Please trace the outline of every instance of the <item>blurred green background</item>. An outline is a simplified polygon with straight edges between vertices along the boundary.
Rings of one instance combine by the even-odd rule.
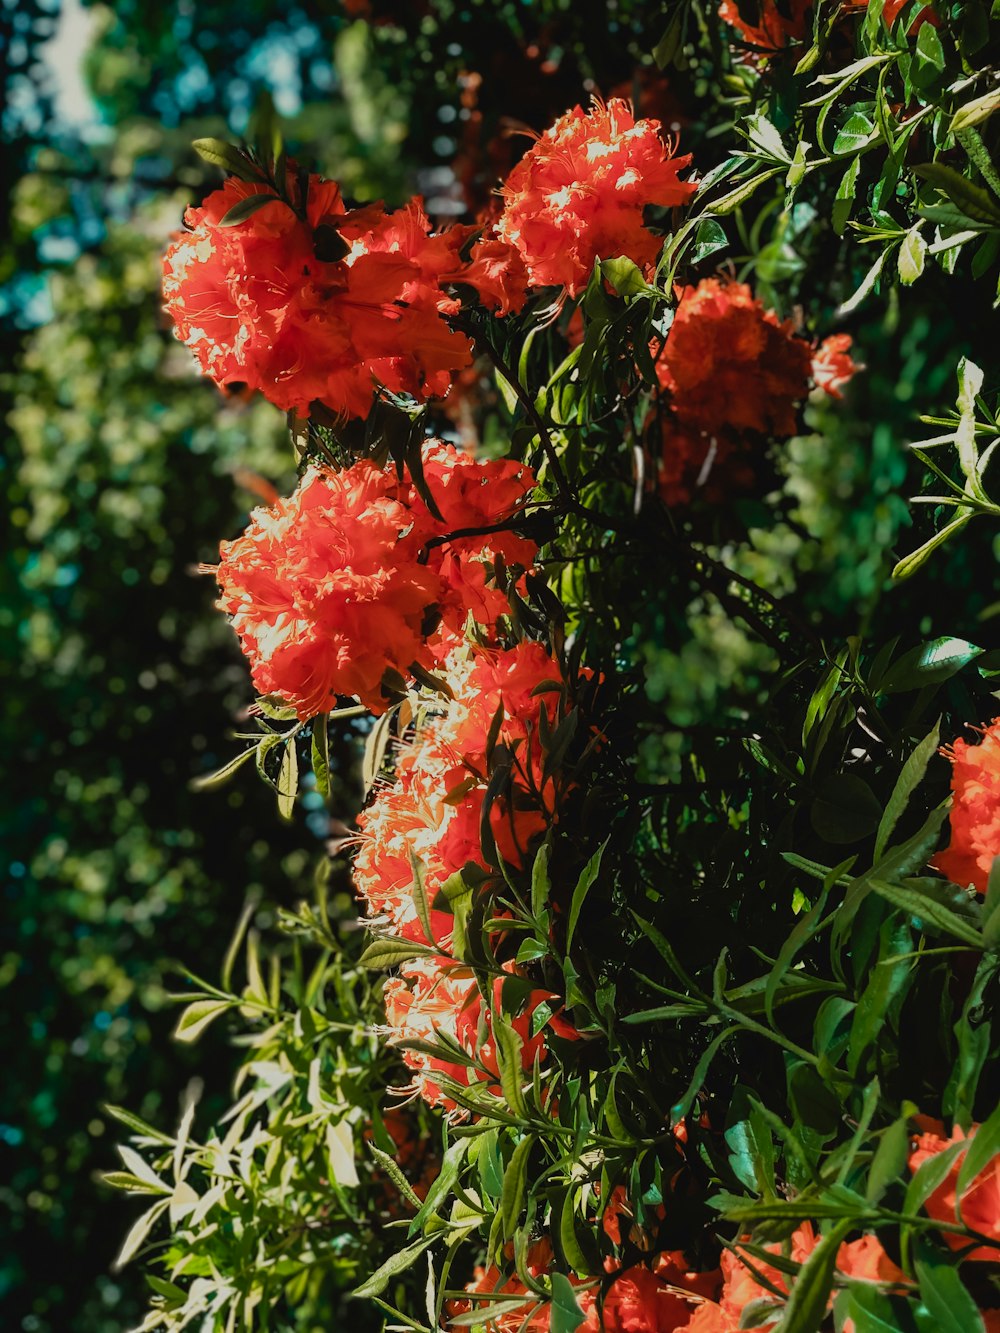
[[[240,134],[262,90],[269,90],[295,144],[355,197],[399,202],[417,187],[438,216],[471,216],[511,157],[509,129],[544,124],[591,89],[633,91],[671,126],[685,122],[698,92],[636,77],[636,64],[657,42],[660,7],[623,2],[327,4],[174,0],[106,5],[0,0],[5,92],[1,186],[9,224],[0,246],[0,400],[6,425],[0,472],[6,538],[0,576],[0,716],[6,790],[0,811],[4,910],[0,974],[7,1010],[0,1126],[0,1305],[5,1329],[42,1333],[123,1333],[143,1310],[142,1276],[109,1268],[134,1209],[97,1183],[96,1173],[113,1165],[114,1132],[99,1106],[121,1102],[153,1122],[172,1126],[186,1082],[196,1075],[221,1091],[232,1067],[220,1034],[187,1048],[169,1041],[172,1016],[165,1002],[172,959],[214,976],[244,901],[294,903],[328,826],[326,811],[305,805],[293,827],[279,825],[269,792],[250,781],[200,795],[188,783],[228,757],[227,733],[251,698],[246,672],[208,581],[190,572],[240,529],[262,481],[286,488],[293,473],[282,417],[265,404],[224,401],[170,336],[159,310],[159,255],[183,208],[216,184],[188,147],[192,137]],[[876,603],[906,511],[904,443],[917,400],[925,408],[951,401],[956,339],[931,283],[904,309],[879,305],[856,330],[868,370],[845,408],[813,419],[824,432],[793,445],[786,484],[799,503],[796,524],[762,528],[745,568],[794,583],[839,626],[853,630]],[[641,626],[650,697],[672,696],[678,718],[699,716],[754,655],[741,636],[706,616],[680,654]],[[695,122],[684,146],[700,144]]]

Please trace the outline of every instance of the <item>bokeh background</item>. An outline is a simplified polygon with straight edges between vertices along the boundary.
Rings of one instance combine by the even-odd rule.
[[[714,151],[696,78],[657,78],[647,59],[659,36],[660,6],[603,0],[308,5],[260,0],[128,0],[97,6],[74,0],[0,0],[4,233],[0,248],[0,405],[5,423],[0,478],[4,552],[0,573],[0,730],[5,788],[0,818],[4,897],[0,973],[5,1003],[0,1114],[0,1302],[4,1329],[39,1333],[123,1333],[142,1316],[143,1278],[110,1265],[134,1209],[99,1184],[98,1172],[114,1165],[114,1128],[101,1103],[124,1103],[150,1121],[171,1127],[190,1078],[221,1096],[233,1065],[220,1034],[187,1048],[170,1042],[172,963],[214,976],[244,902],[294,903],[327,834],[326,812],[305,802],[294,826],[278,824],[269,792],[250,781],[200,794],[189,783],[228,757],[227,732],[251,698],[245,670],[225,623],[212,612],[212,581],[192,575],[272,485],[284,490],[293,476],[283,419],[266,404],[224,401],[172,339],[159,309],[159,254],[185,208],[217,182],[188,146],[199,135],[239,136],[263,91],[270,93],[292,146],[357,198],[398,202],[420,189],[437,217],[472,217],[517,151],[517,128],[539,128],[588,92],[630,91],[708,161]],[[748,559],[795,583],[832,629],[856,630],[875,606],[904,523],[905,444],[916,412],[950,402],[960,339],[953,286],[946,306],[931,277],[907,306],[883,302],[854,322],[867,371],[844,410],[811,417],[817,432],[793,444],[783,484],[798,504],[794,522],[763,525]],[[694,720],[754,655],[734,628],[706,617],[680,655],[643,626],[648,689]],[[760,230],[746,257],[764,288],[794,277],[802,220]]]

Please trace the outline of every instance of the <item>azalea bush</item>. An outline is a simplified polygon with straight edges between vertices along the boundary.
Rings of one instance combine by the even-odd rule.
[[[266,400],[285,415],[299,483],[257,510],[207,567],[247,662],[247,704],[229,762],[200,785],[262,781],[274,790],[276,818],[321,820],[312,884],[270,924],[244,910],[216,976],[188,976],[175,1035],[184,1042],[228,1024],[241,1053],[229,1112],[209,1119],[192,1096],[177,1129],[113,1109],[131,1134],[111,1183],[147,1197],[118,1260],[146,1262],[152,1294],[144,1329],[369,1328],[725,1333],[742,1328],[979,1333],[1000,1328],[1000,1118],[994,1029],[1000,928],[1000,719],[994,719],[989,565],[999,512],[988,467],[1000,429],[987,374],[1000,212],[990,145],[1000,27],[983,5],[747,3],[624,6],[635,99],[603,89],[540,126],[465,220],[435,221],[420,196],[395,209],[349,195],[288,151],[267,113],[245,143],[195,142],[225,180],[187,213],[164,258],[164,308],[201,372],[232,400]],[[874,309],[903,310],[918,281],[970,311],[946,372],[955,389],[918,403],[871,594],[829,613],[831,476],[838,417],[864,389]],[[642,95],[665,78],[689,108],[668,124],[644,109]],[[463,20],[439,4],[436,34]]]

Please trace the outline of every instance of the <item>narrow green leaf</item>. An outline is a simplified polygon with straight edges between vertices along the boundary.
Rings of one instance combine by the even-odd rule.
[[[926,1258],[917,1258],[915,1266],[922,1300],[931,1316],[935,1333],[984,1333],[984,1324],[977,1305],[962,1281],[957,1268],[934,1259],[933,1252],[928,1249]]]
[[[311,726],[311,764],[318,792],[324,797],[329,797],[331,793],[331,779],[329,762],[328,721],[326,714],[321,714],[313,719]]]
[[[359,960],[359,966],[370,969],[380,970],[392,967],[410,959],[425,956],[435,956],[438,950],[410,941],[388,936],[375,938],[363,952]]]
[[[569,954],[582,907],[588,893],[599,873],[602,857],[610,839],[606,840],[590,859],[581,874],[573,891],[568,918],[566,944],[566,952]]]
[[[504,1240],[509,1240],[517,1229],[524,1203],[527,1185],[527,1166],[534,1140],[527,1136],[518,1143],[504,1172],[501,1196],[501,1233]]]
[[[908,805],[911,796],[923,779],[930,761],[938,749],[940,741],[940,719],[929,734],[920,741],[906,761],[887,804],[878,827],[874,851],[874,857],[876,861],[881,857],[898,822]]]
[[[234,1002],[229,1000],[206,999],[195,1001],[187,1005],[178,1022],[173,1034],[176,1040],[187,1042],[194,1042],[214,1020],[233,1006]]]
[[[393,1254],[362,1284],[350,1293],[351,1299],[364,1299],[379,1295],[385,1290],[392,1278],[407,1270],[434,1242],[435,1236],[420,1238],[412,1244]]]
[[[791,1286],[784,1312],[775,1333],[818,1333],[825,1318],[836,1267],[837,1252],[847,1235],[856,1225],[851,1218],[836,1223],[822,1238],[806,1260]]]
[[[222,227],[230,227],[238,225],[244,222],[268,205],[281,202],[274,193],[255,193],[245,197],[232,206],[217,224]]]
[[[287,739],[282,757],[277,784],[277,803],[279,816],[288,822],[293,818],[295,802],[298,794],[298,759],[295,737]]]

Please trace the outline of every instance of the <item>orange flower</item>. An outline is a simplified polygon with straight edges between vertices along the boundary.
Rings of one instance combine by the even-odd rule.
[[[511,520],[535,487],[535,477],[529,468],[512,460],[479,461],[439,441],[427,441],[424,452],[424,473],[443,520],[436,529],[446,532],[482,528]],[[509,570],[529,569],[537,553],[536,544],[512,531],[508,530],[457,539],[432,549],[427,563],[440,575],[443,585],[440,607],[445,626],[461,634],[470,610],[478,624],[491,625],[510,611],[505,591],[492,580],[498,557]],[[424,523],[436,522],[427,514]]]
[[[446,393],[453,373],[471,363],[471,344],[442,318],[458,307],[440,285],[460,265],[458,250],[469,232],[464,228],[433,237],[419,198],[395,214],[386,214],[379,204],[347,213],[336,184],[312,175],[302,190],[297,173],[290,171],[291,203],[275,200],[236,225],[221,226],[224,214],[247,196],[270,193],[266,185],[231,179],[184,215],[188,231],[178,235],[164,257],[164,295],[179,338],[192,348],[204,372],[221,385],[241,385],[260,390],[275,406],[307,415],[314,400],[338,414],[367,416],[376,384],[420,398]]]
[[[690,164],[690,156],[674,157],[656,120],[636,119],[628,102],[614,98],[605,105],[595,101],[589,113],[578,106],[565,113],[535,143],[509,175],[502,189],[504,209],[496,228],[496,236],[516,249],[523,260],[532,287],[559,286],[574,296],[587,285],[596,259],[626,255],[642,267],[655,263],[663,241],[644,225],[643,210],[648,204],[668,207],[683,204],[693,195],[696,185],[679,180],[679,172]]]
[[[846,334],[830,335],[820,343],[812,358],[812,377],[817,387],[823,390],[830,396],[838,399],[842,398],[842,388],[851,379],[858,368],[850,357],[852,342],[851,336]]]
[[[482,305],[502,316],[520,311],[525,304],[528,282],[528,271],[520,252],[513,244],[495,234],[492,228],[472,246],[468,265],[453,277],[453,281],[467,284],[475,289]]]
[[[779,4],[777,0],[759,0],[759,24],[752,24],[742,17],[741,11],[749,7],[736,0],[723,0],[719,7],[719,16],[739,33],[743,41],[755,50],[746,56],[753,63],[782,50],[793,42],[800,42],[805,38],[807,30],[807,18],[813,7],[813,0],[786,0]]]
[[[943,1222],[954,1223],[959,1221],[971,1229],[1000,1241],[1000,1155],[995,1156],[965,1189],[960,1198],[956,1195],[957,1178],[967,1149],[963,1148],[952,1161],[947,1177],[927,1199],[922,1207],[929,1216]],[[913,1173],[926,1161],[942,1152],[952,1144],[971,1141],[980,1126],[973,1124],[967,1136],[955,1125],[949,1140],[943,1137],[944,1127],[939,1121],[927,1121],[928,1131],[918,1136],[909,1159],[909,1168]],[[984,1245],[976,1246],[969,1251],[970,1239],[955,1233],[944,1232],[941,1239],[953,1249],[967,1251],[964,1255],[967,1260],[1000,1263],[1000,1249]]]
[[[490,581],[497,556],[516,569],[534,559],[535,545],[509,531],[435,546],[421,562],[424,543],[457,527],[478,527],[508,521],[535,481],[527,467],[503,459],[480,463],[437,441],[429,441],[427,473],[440,495],[445,522],[435,518],[410,482],[363,459],[341,473],[310,467],[291,498],[254,512],[242,538],[221,544],[220,606],[231,615],[259,691],[285,699],[303,720],[333,707],[337,695],[357,696],[376,713],[386,708],[380,685],[388,668],[405,676],[414,663],[430,669],[437,659],[426,638],[427,613],[442,615],[450,626],[463,627],[469,613],[490,632],[508,607],[505,594]]]
[[[440,583],[434,571],[416,562],[421,540],[405,502],[407,487],[399,488],[393,475],[364,460],[339,473],[308,468],[291,498],[254,511],[244,536],[222,544],[217,576],[222,594],[219,606],[228,613],[251,665],[252,680],[261,693],[286,699],[303,719],[333,708],[337,695],[356,695],[376,712],[386,707],[379,688],[386,668],[405,673],[412,662],[430,662],[421,631],[425,609],[437,600]]]
[[[372,916],[383,918],[397,935],[423,943],[447,945],[453,920],[447,913],[429,909],[430,940],[415,895],[416,885],[412,857],[419,861],[428,903],[432,903],[447,880],[469,863],[487,868],[481,840],[482,808],[488,780],[487,742],[496,712],[503,714],[495,740],[515,756],[510,789],[497,797],[490,812],[491,833],[506,864],[521,865],[533,842],[544,832],[556,808],[559,774],[543,775],[544,756],[537,738],[542,710],[554,728],[561,670],[542,645],[525,642],[510,650],[475,650],[459,642],[444,661],[444,677],[454,695],[398,753],[396,781],[382,786],[359,818],[359,847],[354,864],[354,881]],[[532,691],[548,682],[554,687],[537,695]]]
[[[764,1333],[775,1328],[781,1314],[780,1298],[772,1291],[758,1282],[749,1268],[731,1250],[725,1250],[721,1259],[724,1283],[719,1302],[719,1315],[714,1324],[705,1317],[704,1327],[694,1325],[699,1333],[736,1333],[744,1309],[753,1301],[775,1301],[775,1319],[759,1326]],[[837,1254],[837,1270],[845,1276],[860,1280],[895,1282],[905,1281],[905,1276],[887,1255],[875,1235],[865,1235],[858,1240],[841,1244]],[[803,1222],[794,1232],[788,1244],[788,1256],[796,1263],[803,1264],[821,1239],[810,1222]],[[763,1263],[756,1256],[751,1260],[755,1269],[779,1291],[787,1295],[789,1279],[781,1271]],[[782,1253],[782,1246],[774,1244],[764,1247],[777,1255]]]
[[[748,285],[710,278],[682,291],[674,320],[656,365],[660,386],[670,394],[673,413],[681,423],[715,435],[731,429],[788,438],[797,428],[796,406],[808,395],[812,360],[810,345],[796,335],[790,321],[782,322],[755,299]]]
[[[604,1299],[601,1325],[594,1323],[593,1328],[603,1327],[604,1333],[677,1333],[690,1328],[690,1322],[696,1308],[695,1304],[673,1290],[647,1267],[640,1265],[624,1271],[612,1283]]]
[[[982,740],[973,745],[960,738],[941,751],[953,764],[951,787],[953,803],[950,815],[951,839],[948,847],[937,855],[931,864],[955,884],[964,887],[972,884],[979,893],[985,893],[994,858],[1000,854],[1000,718],[996,718],[981,732]]]
[[[484,1005],[472,972],[442,958],[423,957],[404,964],[399,975],[387,981],[384,993],[388,1039],[402,1046],[401,1057],[414,1074],[407,1091],[419,1095],[432,1106],[439,1106],[457,1120],[469,1114],[447,1092],[447,1080],[467,1088],[483,1083],[492,1095],[502,1096],[490,1008]],[[540,1005],[557,999],[552,993],[527,987],[520,1011],[507,1021],[521,1040],[521,1067],[529,1072],[546,1050],[546,1029],[564,1038],[575,1038],[575,1032],[564,1020],[552,1015],[535,1035],[531,1035],[532,1017]],[[470,1063],[440,1058],[422,1050],[407,1049],[406,1041],[435,1042],[442,1034],[453,1041],[470,1057]],[[494,1007],[499,1011],[503,978],[494,980]]]

